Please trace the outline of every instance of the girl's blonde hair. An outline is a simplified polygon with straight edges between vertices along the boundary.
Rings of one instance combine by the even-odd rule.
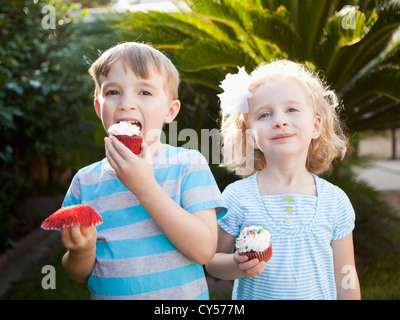
[[[316,73],[304,65],[287,60],[276,60],[270,63],[261,63],[250,75],[249,91],[254,93],[260,85],[279,79],[293,79],[304,89],[305,93],[313,103],[317,115],[321,117],[321,132],[320,137],[311,141],[308,152],[306,163],[306,167],[309,172],[316,174],[320,174],[330,169],[333,160],[337,158],[344,159],[348,146],[348,140],[343,131],[338,115],[340,104],[336,93],[327,86]],[[239,115],[227,113],[222,110],[221,116],[222,121],[220,130],[223,144],[222,149],[223,159],[222,166],[242,177],[246,177],[266,167],[266,161],[263,153],[248,143],[246,137],[246,122],[247,114],[240,113]]]

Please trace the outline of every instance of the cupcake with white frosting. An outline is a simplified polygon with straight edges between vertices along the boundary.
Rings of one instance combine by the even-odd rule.
[[[138,155],[141,151],[141,146],[143,139],[140,135],[140,124],[136,122],[128,121],[121,121],[120,123],[114,124],[108,128],[108,133],[113,135],[134,153]]]
[[[268,262],[272,255],[271,236],[269,232],[261,227],[257,226],[250,226],[244,228],[240,233],[239,237],[236,240],[236,249],[240,255],[244,255],[248,256],[249,260],[254,259],[258,259],[259,261],[263,261]]]

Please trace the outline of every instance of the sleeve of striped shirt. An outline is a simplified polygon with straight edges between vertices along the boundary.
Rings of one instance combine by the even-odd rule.
[[[80,184],[78,176],[78,174],[76,174],[73,178],[70,185],[63,202],[61,207],[64,207],[74,205],[81,204],[81,199]]]
[[[339,191],[337,197],[337,210],[335,219],[334,224],[333,236],[332,240],[338,240],[346,236],[351,233],[354,228],[355,224],[355,213],[351,203],[348,197],[345,192],[338,188]]]
[[[235,236],[239,235],[243,219],[243,212],[238,198],[239,198],[234,189],[234,185],[228,185],[222,194],[225,201],[227,205],[227,209],[224,214],[219,215],[218,223],[221,228],[229,234]]]
[[[190,213],[201,210],[214,208],[218,211],[226,207],[221,194],[214,177],[204,156],[198,151],[193,150],[188,152],[190,156],[187,163],[181,186],[181,206]]]

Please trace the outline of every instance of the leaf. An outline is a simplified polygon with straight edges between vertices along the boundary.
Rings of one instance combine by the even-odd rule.
[[[353,104],[353,105],[358,104],[365,99],[365,97],[371,96],[373,94],[380,94],[387,97],[392,100],[400,102],[400,65],[381,65],[374,70],[369,72],[366,76],[358,80],[356,85],[353,87],[352,92],[358,91],[357,95],[350,95],[346,102]]]
[[[253,22],[252,37],[257,41],[259,41],[267,45],[271,51],[275,51],[281,53],[283,52],[292,57],[299,57],[304,49],[302,40],[301,39],[290,20],[287,9],[283,7],[279,7],[273,14],[267,11],[255,11],[251,12],[251,18]],[[269,57],[264,57],[267,62]]]
[[[309,0],[295,1],[287,0],[280,3],[286,6],[291,13],[291,18],[295,29],[300,36],[304,49],[302,53],[301,60],[311,60],[310,58],[314,56],[314,51],[318,44],[325,26],[334,2],[332,1]]]
[[[239,66],[247,66],[252,69],[256,66],[252,57],[244,50],[239,46],[233,42],[225,41],[216,42],[211,40],[204,40],[200,42],[191,42],[190,45],[185,45],[186,48],[183,54],[179,56],[182,70],[192,72],[207,69],[211,69],[226,66],[234,67]]]
[[[6,89],[16,92],[18,95],[22,96],[24,92],[24,89],[20,84],[15,81],[11,81],[11,82],[6,83]]]
[[[3,128],[1,129],[7,128],[11,130],[16,128],[16,126],[14,122],[14,117],[17,116],[22,116],[22,112],[16,107],[0,107],[0,122]]]
[[[374,57],[379,53],[382,48],[389,40],[394,32],[400,25],[400,4],[397,2],[390,2],[385,6],[377,9],[376,13],[378,17],[375,21],[374,14],[371,13],[369,20],[372,25],[368,31],[362,39],[353,45],[342,47],[338,53],[335,60],[331,65],[330,70],[333,72],[328,72],[330,75],[330,79],[335,82],[336,86],[339,88],[345,85],[346,81],[355,74],[354,70],[358,70],[362,68]]]

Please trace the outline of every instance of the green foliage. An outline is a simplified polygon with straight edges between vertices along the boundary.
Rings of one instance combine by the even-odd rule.
[[[390,254],[385,261],[380,261],[375,265],[367,267],[364,273],[359,276],[362,299],[365,300],[400,300],[400,274],[398,271],[398,267],[400,263],[400,255]]]
[[[384,260],[390,253],[400,255],[400,237],[399,232],[400,222],[400,218],[397,212],[387,203],[383,201],[380,193],[363,181],[358,179],[353,169],[360,166],[366,167],[369,159],[362,159],[353,156],[343,162],[336,163],[332,171],[329,175],[324,177],[335,185],[339,185],[349,198],[356,213],[356,227],[354,231],[354,242],[356,254],[361,257],[364,263],[371,264],[379,260]]]
[[[48,156],[54,159],[64,154],[66,146],[73,145],[79,141],[79,134],[82,129],[83,118],[85,111],[91,104],[88,93],[92,90],[87,75],[83,76],[78,73],[80,61],[75,59],[79,54],[79,48],[74,42],[72,26],[67,22],[62,25],[57,25],[55,30],[49,29],[43,29],[41,23],[44,16],[41,11],[42,6],[47,3],[15,0],[7,3],[3,8],[1,24],[1,64],[0,77],[1,137],[2,154],[18,153],[18,159],[13,160],[23,163],[39,154]],[[57,22],[69,14],[62,10],[62,3],[56,1]],[[8,152],[4,149],[8,145]]]
[[[49,3],[29,0],[12,0],[3,3],[0,18],[0,156],[1,162],[0,189],[2,197],[0,213],[0,220],[8,222],[1,225],[2,239],[0,245],[0,250],[7,246],[6,239],[16,218],[11,217],[14,203],[24,197],[25,192],[30,189],[31,185],[28,175],[28,165],[39,155],[46,158],[51,170],[57,168],[84,162],[96,155],[94,145],[89,144],[93,139],[89,139],[96,127],[83,119],[92,111],[92,102],[89,95],[93,89],[87,73],[87,66],[82,63],[82,51],[75,36],[71,17],[72,9],[63,1],[49,1],[55,10],[55,29],[45,29],[47,25],[42,23],[49,11],[42,12],[42,8]]]

